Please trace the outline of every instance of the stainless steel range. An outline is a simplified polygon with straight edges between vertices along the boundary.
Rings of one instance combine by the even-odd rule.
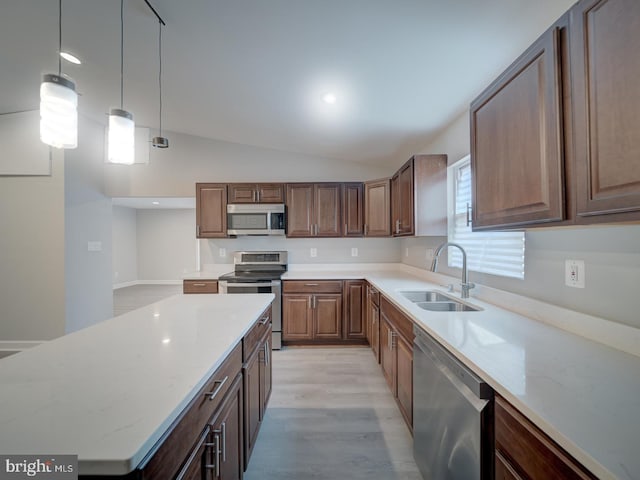
[[[275,297],[272,306],[272,349],[281,349],[282,339],[281,275],[287,271],[287,251],[240,251],[233,254],[235,271],[219,277],[219,289],[221,294],[266,293],[273,293]]]

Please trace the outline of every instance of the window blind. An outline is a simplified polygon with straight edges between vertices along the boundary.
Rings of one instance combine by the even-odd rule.
[[[470,222],[470,214],[468,210],[471,205],[472,191],[470,157],[468,156],[449,167],[449,187],[452,194],[448,221],[449,241],[458,243],[463,246],[467,254],[468,270],[515,278],[524,278],[525,233],[520,231],[498,232],[472,232]],[[448,266],[462,268],[462,256],[459,250],[455,248],[448,248]]]

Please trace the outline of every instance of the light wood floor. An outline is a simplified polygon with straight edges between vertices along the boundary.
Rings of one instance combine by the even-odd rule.
[[[340,480],[344,479],[393,480],[423,480],[412,457],[412,438],[369,348],[291,348],[273,352],[273,393],[244,480]]]

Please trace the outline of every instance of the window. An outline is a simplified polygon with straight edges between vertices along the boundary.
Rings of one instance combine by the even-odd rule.
[[[520,231],[498,232],[471,232],[470,213],[472,194],[470,155],[448,167],[449,196],[448,201],[448,233],[449,241],[458,243],[463,246],[467,254],[468,270],[515,278],[524,278],[525,233]],[[448,254],[448,266],[461,268],[462,264],[462,255],[458,249],[450,248]]]

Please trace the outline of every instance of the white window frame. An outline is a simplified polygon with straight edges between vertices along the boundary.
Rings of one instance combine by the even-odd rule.
[[[468,155],[449,167],[447,172],[448,238],[451,242],[459,243],[466,250],[468,269],[473,271],[513,278],[524,279],[525,271],[525,232],[521,231],[493,232],[471,232],[471,191],[472,185],[470,167],[470,156]],[[462,268],[462,256],[459,250],[455,248],[448,248],[448,266]],[[459,179],[463,182],[463,193],[458,194]],[[458,177],[464,174],[464,178]]]

